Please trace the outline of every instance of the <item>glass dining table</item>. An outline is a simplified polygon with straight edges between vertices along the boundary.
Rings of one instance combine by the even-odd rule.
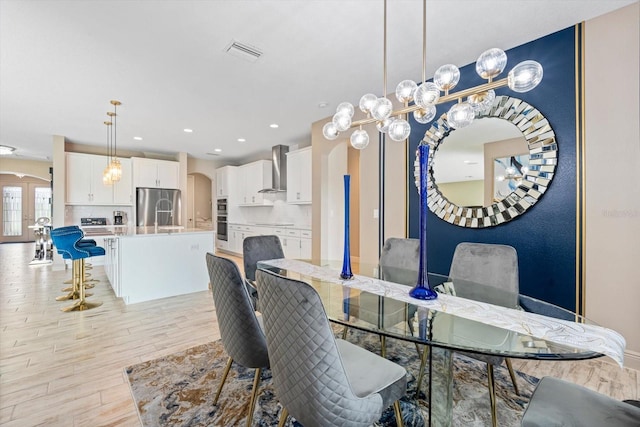
[[[467,281],[453,280],[440,274],[429,274],[429,285],[442,293],[434,302],[415,300],[407,296],[409,289],[417,282],[417,272],[398,268],[381,268],[377,265],[357,264],[354,269],[355,277],[348,281],[339,278],[342,261],[311,262],[285,259],[259,261],[258,268],[276,272],[284,276],[311,284],[319,293],[329,320],[339,325],[377,334],[384,338],[394,338],[431,350],[422,352],[421,377],[425,364],[428,371],[423,386],[428,389],[424,393],[428,398],[430,426],[451,426],[453,410],[453,351],[461,351],[512,358],[554,360],[577,360],[595,358],[605,355],[598,348],[582,347],[579,336],[575,340],[570,336],[584,334],[583,328],[593,324],[586,319],[569,311],[537,299],[511,293],[499,288]],[[593,332],[590,328],[586,333],[598,336],[600,329]],[[546,333],[539,332],[539,324],[544,324]],[[517,307],[509,307],[512,301],[520,301]],[[533,311],[539,314],[528,313],[524,310]]]

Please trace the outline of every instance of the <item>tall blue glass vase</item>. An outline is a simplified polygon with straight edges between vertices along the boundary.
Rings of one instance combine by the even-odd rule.
[[[429,145],[419,145],[420,183],[420,224],[419,247],[419,269],[418,280],[416,286],[410,290],[409,295],[414,298],[424,300],[431,300],[437,298],[437,293],[431,289],[428,281],[427,258],[427,216],[428,212],[427,195],[428,169]]]
[[[353,275],[351,267],[350,254],[350,214],[350,175],[344,175],[344,210],[345,214],[344,221],[344,245],[343,262],[342,271],[340,275],[341,279],[349,279],[353,278]]]

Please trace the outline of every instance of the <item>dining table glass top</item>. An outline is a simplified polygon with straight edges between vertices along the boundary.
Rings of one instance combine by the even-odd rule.
[[[397,296],[382,290],[375,293],[353,287],[349,281],[328,280],[317,274],[307,273],[298,268],[285,269],[275,266],[273,261],[258,262],[258,268],[270,270],[289,278],[300,280],[312,285],[320,295],[329,320],[335,323],[397,339],[448,349],[515,358],[580,360],[602,356],[602,353],[535,336],[526,332],[511,330],[461,316],[446,310],[443,296],[439,309],[427,308],[420,304],[398,300]],[[594,323],[563,308],[532,298],[516,294],[491,286],[429,273],[429,285],[442,294],[456,295],[456,301],[462,299],[487,303],[486,315],[489,319],[494,315],[491,309],[495,307],[538,312],[546,318],[551,317],[565,323],[580,325],[594,325]],[[386,282],[405,285],[407,294],[417,281],[417,271],[359,263],[352,269],[359,278],[382,279]],[[336,277],[340,274],[341,260],[310,263],[331,274],[334,269]],[[502,316],[501,312],[496,309],[495,316]]]

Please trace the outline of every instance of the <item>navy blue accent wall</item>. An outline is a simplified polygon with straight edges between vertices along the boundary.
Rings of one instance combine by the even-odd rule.
[[[462,241],[506,244],[515,247],[519,256],[520,287],[521,293],[542,299],[575,311],[576,285],[576,147],[575,28],[572,27],[507,51],[508,61],[505,72],[497,78],[505,77],[507,71],[523,60],[532,59],[543,65],[544,77],[538,87],[527,93],[516,93],[507,88],[496,89],[496,95],[506,95],[523,99],[543,113],[555,131],[558,144],[559,158],[555,176],[548,190],[538,202],[523,215],[505,224],[485,229],[471,229],[449,224],[429,212],[428,225],[428,269],[433,272],[448,274],[455,246]],[[419,237],[419,199],[411,172],[408,177],[409,195],[409,237]],[[421,125],[412,120],[412,132],[409,139],[409,165],[413,165],[416,148],[430,124]],[[475,72],[475,63],[461,68],[461,80],[455,91],[478,85],[484,82]],[[451,104],[438,105],[438,116],[447,111]]]

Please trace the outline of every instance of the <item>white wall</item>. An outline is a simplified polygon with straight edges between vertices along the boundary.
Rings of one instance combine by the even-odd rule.
[[[640,58],[639,3],[629,6],[586,22],[585,39],[586,97],[586,249],[586,316],[600,324],[622,333],[627,342],[626,365],[640,370],[640,283],[638,265],[640,258],[640,193],[637,175],[640,170],[639,83],[639,68]]]

